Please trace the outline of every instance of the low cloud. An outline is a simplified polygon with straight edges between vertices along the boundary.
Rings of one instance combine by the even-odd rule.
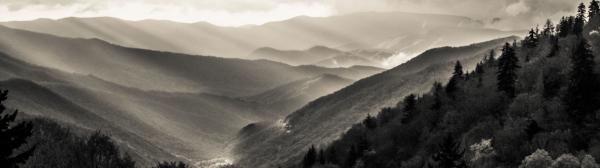
[[[574,13],[576,5],[583,0],[367,0],[233,0],[96,0],[0,0],[0,20],[24,20],[45,17],[56,18],[72,16],[109,16],[127,19],[164,19],[187,22],[200,21],[206,21],[217,24],[224,25],[259,24],[269,21],[279,20],[301,15],[324,16],[357,12],[378,11],[399,11],[459,15],[485,21],[492,24],[492,20],[496,20],[494,25],[506,29],[523,29],[542,22],[547,18],[555,18],[561,15]]]

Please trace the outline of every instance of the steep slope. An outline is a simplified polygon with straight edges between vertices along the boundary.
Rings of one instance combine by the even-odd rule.
[[[10,27],[68,37],[98,38],[113,43],[130,47],[160,50],[174,52],[243,58],[256,49],[262,47],[269,47],[286,50],[300,50],[319,45],[328,46],[345,50],[376,48],[383,49],[388,49],[408,55],[417,54],[429,48],[448,45],[453,46],[463,45],[514,34],[485,28],[477,21],[464,17],[444,15],[391,12],[386,13],[366,12],[320,18],[304,17],[298,17],[283,21],[256,26],[228,27],[220,27],[204,23],[195,23],[191,24],[152,20],[133,22],[110,18],[69,18],[57,20],[40,19],[32,21],[14,22],[6,22],[2,24]]]
[[[11,90],[10,107],[21,109],[25,113],[30,115],[50,118],[86,129],[93,130],[99,129],[108,131],[122,144],[129,146],[148,163],[154,163],[160,160],[172,160],[176,158],[193,162],[224,156],[223,152],[226,142],[241,128],[247,124],[260,121],[276,119],[273,111],[258,104],[225,97],[206,94],[190,93],[172,93],[140,90],[111,83],[90,75],[84,76],[46,68],[29,64],[0,53],[0,87]]]
[[[139,136],[122,128],[116,127],[110,122],[90,111],[72,102],[60,95],[44,87],[30,81],[21,79],[9,79],[11,80],[0,81],[0,88],[10,90],[9,100],[6,105],[11,108],[19,109],[23,115],[34,117],[44,117],[59,121],[72,128],[79,129],[89,132],[99,130],[111,133],[117,142],[129,153],[133,155],[138,163],[145,166],[150,166],[157,160],[178,160],[178,158],[162,148],[159,147]]]
[[[96,39],[75,39],[65,38],[2,27],[0,27],[0,50],[14,57],[33,64],[56,69],[67,72],[93,75],[104,80],[125,86],[138,88],[144,90],[168,91],[173,92],[199,92],[230,96],[244,96],[256,94],[277,86],[296,80],[328,73],[351,79],[359,79],[379,72],[361,68],[333,69],[314,67],[295,67],[284,64],[268,61],[252,61],[237,59],[228,59],[213,57],[196,56],[121,47]]]
[[[268,107],[274,111],[279,112],[278,114],[281,118],[311,101],[331,93],[351,84],[353,80],[343,78],[334,75],[324,74],[316,77],[298,80],[275,88],[260,94],[246,98],[245,99],[252,102],[256,102]]]
[[[268,167],[283,163],[299,156],[301,151],[311,144],[323,144],[336,138],[353,124],[363,119],[368,114],[374,114],[383,107],[392,106],[409,93],[422,93],[428,90],[434,81],[446,81],[455,61],[460,60],[467,69],[472,69],[490,50],[495,49],[505,42],[512,42],[517,37],[509,37],[463,47],[450,47],[435,49],[418,56],[412,60],[395,68],[361,80],[333,94],[319,98],[286,117],[285,121],[255,129],[255,134],[245,133],[238,139],[240,143],[232,152],[238,154],[237,160],[240,165],[248,165],[252,167]],[[433,56],[437,59],[424,59]]]

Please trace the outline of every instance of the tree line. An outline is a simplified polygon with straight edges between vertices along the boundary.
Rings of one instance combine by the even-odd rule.
[[[494,49],[478,63],[472,71],[465,71],[460,61],[453,63],[453,73],[445,85],[438,82],[434,83],[430,92],[422,95],[410,94],[396,107],[383,108],[376,116],[369,115],[360,123],[356,124],[336,141],[317,147],[311,145],[298,165],[289,165],[289,167],[374,168],[398,167],[413,168],[511,167],[530,168],[559,168],[576,167],[595,168],[600,167],[595,158],[600,158],[600,116],[600,81],[598,73],[600,69],[596,65],[600,35],[594,35],[600,25],[600,8],[597,0],[592,0],[587,7],[583,3],[579,5],[577,15],[562,18],[556,26],[549,19],[541,30],[537,28],[531,29],[523,40],[504,44],[498,57]]]

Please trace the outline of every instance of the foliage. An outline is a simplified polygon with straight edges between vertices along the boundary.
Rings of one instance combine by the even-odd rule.
[[[18,150],[27,143],[27,139],[32,133],[32,122],[20,122],[14,123],[18,113],[17,109],[13,113],[4,114],[7,108],[2,104],[7,100],[8,92],[7,90],[2,90],[0,93],[0,167],[12,168],[16,168],[20,164],[26,162],[28,158],[32,155],[36,147],[34,146],[24,150]]]
[[[180,161],[178,162],[171,162],[166,161],[159,163],[155,166],[151,168],[191,168],[191,167],[184,163]]]

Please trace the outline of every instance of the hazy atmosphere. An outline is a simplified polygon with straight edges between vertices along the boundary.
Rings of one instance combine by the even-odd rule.
[[[0,168],[600,168],[600,50],[600,2],[596,0],[0,0]]]
[[[576,6],[583,0],[371,0],[367,1],[359,0],[225,0],[130,0],[126,1],[118,0],[2,0],[0,4],[0,21],[29,20],[41,18],[88,17],[108,16],[131,20],[156,19],[183,22],[207,22],[221,26],[239,26],[251,24],[263,24],[267,22],[283,20],[302,15],[308,16],[321,17],[359,12],[370,12],[399,11],[467,16],[481,21],[490,26],[499,27],[503,29],[526,29],[549,18],[555,19],[566,14],[573,14],[576,10]]]

